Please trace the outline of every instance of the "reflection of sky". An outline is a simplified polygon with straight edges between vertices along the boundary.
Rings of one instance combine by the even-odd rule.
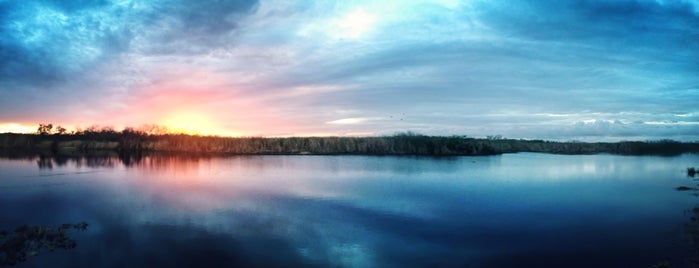
[[[217,158],[151,157],[131,166],[79,168],[71,161],[50,170],[39,170],[35,161],[2,160],[0,208],[2,228],[25,222],[53,224],[86,220],[91,223],[88,232],[78,236],[80,244],[76,251],[41,255],[36,263],[49,262],[62,266],[134,266],[238,263],[242,265],[283,264],[362,267],[371,266],[459,266],[466,264],[496,267],[513,265],[503,260],[554,267],[565,261],[576,260],[570,265],[593,266],[603,259],[610,263],[643,265],[676,256],[670,248],[684,218],[683,210],[691,207],[694,197],[671,190],[684,182],[682,168],[699,159],[690,155],[677,157],[555,156],[536,154],[510,154],[502,156],[445,158],[337,156],[262,156]]]

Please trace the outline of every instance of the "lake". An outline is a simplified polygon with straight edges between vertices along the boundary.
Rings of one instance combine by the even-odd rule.
[[[21,225],[57,226],[63,223],[87,222],[87,230],[69,233],[78,245],[71,249],[43,250],[14,267],[320,267],[646,267],[665,262],[674,267],[692,267],[699,238],[692,226],[693,209],[699,202],[693,191],[676,191],[676,187],[697,185],[686,174],[686,167],[699,165],[699,155],[689,154],[671,157],[596,155],[560,155],[521,153],[495,156],[442,158],[381,156],[257,156],[201,157],[174,155],[153,155],[134,158],[111,156],[64,158],[30,156],[0,158],[0,230],[11,231]]]

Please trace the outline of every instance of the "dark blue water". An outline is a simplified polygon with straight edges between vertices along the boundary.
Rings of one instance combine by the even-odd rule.
[[[693,223],[691,210],[699,201],[692,193],[673,190],[677,186],[697,184],[686,177],[685,167],[699,165],[699,155],[669,157],[592,155],[572,156],[524,153],[498,156],[441,158],[349,156],[268,156],[214,157],[151,156],[125,162],[117,157],[83,158],[0,158],[0,230],[12,230],[21,224],[54,226],[67,222],[88,222],[88,230],[70,233],[78,243],[76,248],[42,252],[15,267],[313,267],[647,267],[665,261],[676,267],[691,267],[694,248],[687,225]]]

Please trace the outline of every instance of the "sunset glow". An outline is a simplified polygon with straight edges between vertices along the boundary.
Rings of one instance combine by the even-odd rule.
[[[16,123],[0,123],[0,133],[29,133],[36,132],[37,127],[33,125],[28,125]]]
[[[196,135],[223,135],[234,136],[230,131],[219,129],[220,122],[212,121],[213,117],[212,116],[191,112],[179,112],[165,118],[163,121],[159,122],[160,125],[164,126],[172,133]]]
[[[98,267],[543,267],[682,267],[699,262],[699,99],[699,0],[36,0],[0,0],[0,266],[65,268]]]
[[[699,44],[695,41],[699,9],[698,1],[519,1],[515,3],[494,1],[417,0],[395,1],[294,1],[264,0],[221,1],[45,1],[30,0],[0,2],[0,124],[3,132],[34,132],[39,123],[67,126],[70,130],[92,126],[135,127],[146,124],[161,124],[178,133],[234,136],[340,136],[357,134],[386,135],[409,131],[430,135],[503,136],[513,138],[602,141],[669,139],[692,141],[699,139],[699,75]]]

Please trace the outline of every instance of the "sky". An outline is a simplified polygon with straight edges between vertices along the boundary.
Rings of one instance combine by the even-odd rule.
[[[181,132],[231,136],[357,136],[388,135],[409,131],[430,135],[504,136],[510,138],[599,141],[665,139],[699,141],[699,0],[597,1],[511,1],[449,0],[359,1],[213,0],[183,1],[78,0],[0,0],[0,132],[35,132],[39,123],[51,123],[72,129],[97,125],[117,128],[155,123]]]

